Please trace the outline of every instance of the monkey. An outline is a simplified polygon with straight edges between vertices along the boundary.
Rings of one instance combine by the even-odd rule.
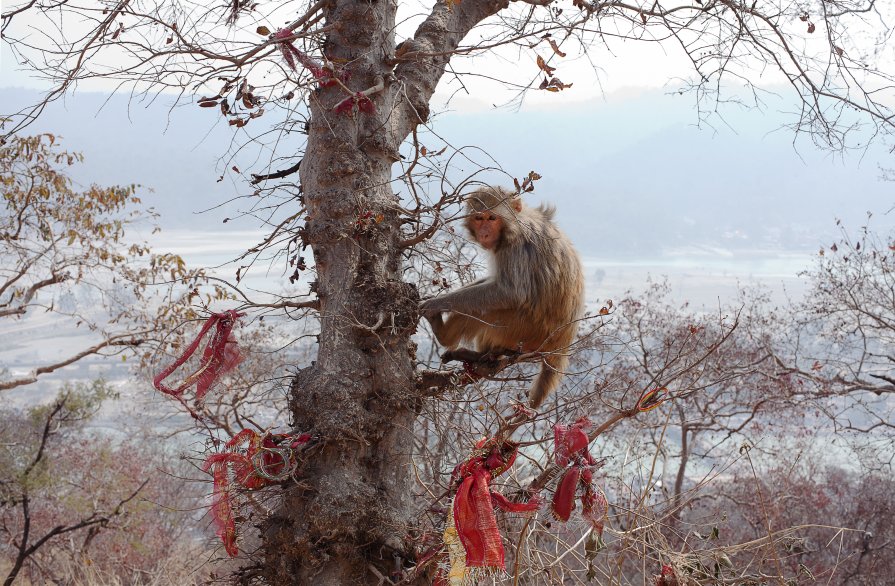
[[[527,207],[517,194],[500,187],[485,187],[466,196],[466,227],[473,239],[490,255],[491,272],[488,276],[458,290],[427,300],[420,305],[421,312],[428,320],[439,343],[453,351],[462,341],[473,343],[479,352],[521,351],[545,353],[541,370],[529,390],[529,405],[536,409],[559,384],[569,361],[568,349],[577,334],[578,322],[584,308],[584,272],[577,252],[568,237],[559,230],[553,219],[555,208],[551,206]]]

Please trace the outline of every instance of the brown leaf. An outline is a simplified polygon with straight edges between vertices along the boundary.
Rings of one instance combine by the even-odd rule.
[[[168,36],[166,40],[166,44],[170,44],[173,43],[173,36]]]
[[[262,36],[266,36],[270,35],[271,32],[266,26],[262,25],[258,26],[256,30],[257,34],[261,35]]]
[[[559,48],[557,44],[552,38],[548,38],[547,40],[554,52],[556,54],[560,57],[565,57],[566,53],[562,52]]]
[[[222,114],[223,115],[227,115],[229,112],[229,105],[227,101],[228,100],[222,100],[220,103],[220,107]]]
[[[216,100],[207,100],[205,101],[200,101],[199,104],[200,107],[213,107],[219,104]]]
[[[841,47],[837,46],[834,45],[834,49],[838,55],[839,57],[843,56],[844,52],[844,51]]]
[[[553,77],[546,84],[542,83],[539,89],[544,89],[551,92],[558,92],[567,88],[571,88],[573,84],[564,84],[558,77]]]
[[[548,79],[545,77],[541,83],[539,87],[539,89],[544,90],[546,89],[549,83]]]
[[[609,309],[606,307],[602,307],[599,311],[599,315],[608,315],[609,313]]]
[[[555,71],[555,68],[549,66],[543,58],[538,54],[536,61],[539,68],[543,71],[549,76]]]
[[[804,22],[808,20],[809,17],[807,13],[803,13],[803,14],[799,16],[799,19]]]
[[[812,33],[815,32],[816,28],[814,23],[809,23],[807,31],[808,33]]]

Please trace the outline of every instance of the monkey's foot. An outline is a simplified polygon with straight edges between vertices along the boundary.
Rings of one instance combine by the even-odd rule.
[[[472,350],[464,348],[457,348],[457,349],[445,351],[441,356],[442,362],[459,361],[476,365],[489,366],[495,366],[504,359],[508,358],[512,359],[519,356],[521,353],[515,350],[503,349],[491,350],[484,352]]]

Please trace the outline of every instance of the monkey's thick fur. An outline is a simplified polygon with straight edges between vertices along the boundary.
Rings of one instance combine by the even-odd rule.
[[[545,353],[543,365],[529,392],[529,404],[536,409],[558,385],[569,362],[569,347],[574,340],[584,305],[584,277],[581,262],[571,242],[556,226],[553,220],[553,206],[527,207],[516,194],[499,187],[488,187],[467,195],[468,216],[466,226],[477,241],[472,219],[476,213],[493,212],[499,216],[503,225],[499,240],[492,250],[492,270],[489,276],[458,290],[424,302],[421,309],[428,319],[439,342],[452,350],[464,341],[474,344],[477,351],[518,350]],[[450,312],[444,321],[440,312]]]

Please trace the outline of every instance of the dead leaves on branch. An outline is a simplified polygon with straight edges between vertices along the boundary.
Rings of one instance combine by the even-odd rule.
[[[520,194],[533,191],[534,189],[534,182],[542,178],[543,177],[534,171],[530,171],[520,184],[519,180],[514,177],[513,180],[516,193]]]
[[[553,77],[549,80],[545,77],[541,84],[540,83],[539,89],[548,91],[553,92],[558,92],[565,89],[571,88],[573,84],[564,84],[558,77]]]
[[[216,95],[208,97],[202,97],[197,100],[198,106],[202,108],[219,107],[222,116],[229,117],[228,124],[239,128],[243,127],[251,120],[264,116],[265,110],[259,106],[265,101],[261,97],[254,94],[255,87],[248,83],[246,79],[234,78],[230,79],[220,78],[224,83],[221,89]]]
[[[804,13],[798,17],[803,22],[807,22],[808,24],[807,32],[810,34],[815,32],[816,28],[815,24],[809,20],[809,16],[808,13]]]
[[[556,68],[549,66],[543,58],[539,55],[537,55],[536,61],[539,68],[542,71],[548,76],[551,76],[556,69]]]
[[[348,86],[352,73],[343,67],[338,67],[324,55],[320,58],[315,58],[296,47],[293,43],[295,36],[292,30],[284,28],[272,33],[266,26],[261,25],[256,28],[257,34],[268,37],[268,42],[273,42],[278,49],[289,70],[298,73],[305,71],[311,74],[312,81],[318,88],[340,87],[349,96],[337,103],[333,110],[337,114],[352,115],[356,112],[372,115],[375,111],[375,106],[369,96],[382,88],[377,86],[360,92],[351,91]],[[218,78],[225,83],[218,94],[210,97],[204,97],[197,100],[199,107],[208,108],[219,106],[222,115],[230,118],[228,124],[237,128],[243,128],[250,121],[263,115],[265,109],[260,107],[265,100],[254,93],[256,88],[243,77],[238,76],[233,78]],[[291,91],[280,99],[289,100],[294,97],[295,93]]]
[[[536,63],[538,67],[545,75],[544,79],[540,84],[538,89],[555,93],[572,87],[573,83],[565,84],[557,77],[554,74],[557,68],[550,65],[547,62],[541,55],[536,54]],[[556,56],[561,58],[567,55],[561,50],[556,42],[549,33],[540,38],[546,40]],[[539,44],[535,43],[532,48]]]

